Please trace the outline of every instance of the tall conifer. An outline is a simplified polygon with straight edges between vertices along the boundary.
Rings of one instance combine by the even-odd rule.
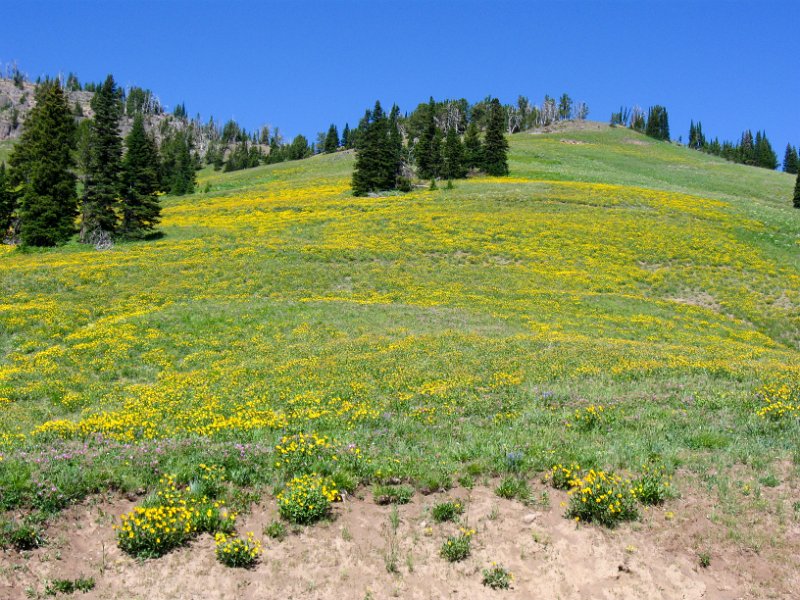
[[[119,129],[122,112],[121,95],[112,76],[108,75],[104,83],[92,98],[91,105],[95,114],[90,127],[89,144],[89,157],[85,179],[81,210],[82,214],[81,239],[87,242],[99,230],[113,235],[117,226],[117,218],[116,209],[120,195],[122,160],[122,140]]]
[[[483,163],[483,149],[479,134],[478,125],[473,121],[471,121],[467,127],[464,139],[465,155],[465,165],[468,169],[475,168],[481,168]]]
[[[145,131],[142,113],[137,113],[134,119],[133,126],[125,141],[127,150],[122,165],[122,219],[120,231],[127,238],[138,238],[153,230],[160,217],[160,207],[157,194],[159,183],[159,158],[155,141]]]
[[[12,185],[20,187],[18,212],[21,241],[23,245],[36,246],[52,246],[66,242],[74,232],[74,222],[77,212],[76,177],[74,173],[75,124],[64,93],[58,81],[45,81],[38,86],[36,92],[36,104],[25,119],[25,129],[10,158],[10,177]]]
[[[459,135],[455,127],[450,127],[447,133],[443,149],[442,173],[442,177],[449,180],[461,178],[466,175],[466,169],[464,165],[464,148]]]
[[[783,162],[783,168],[784,172],[792,174],[798,174],[798,154],[797,149],[790,144],[787,144]]]
[[[500,176],[507,175],[509,171],[507,159],[508,143],[504,136],[504,112],[499,100],[495,97],[491,102],[489,112],[489,117],[483,150],[483,161],[484,169],[489,175]]]
[[[794,208],[800,209],[800,173],[798,173],[794,190],[793,203]]]
[[[339,145],[339,140],[338,131],[335,124],[331,124],[328,131],[325,139],[324,148],[324,152],[329,153],[333,153],[338,149]]]
[[[6,234],[11,223],[12,217],[15,207],[15,200],[9,185],[5,162],[0,163],[0,241],[1,243]]]

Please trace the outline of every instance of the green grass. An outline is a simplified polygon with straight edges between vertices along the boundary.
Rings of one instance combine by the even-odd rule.
[[[286,434],[317,432],[335,441],[335,450],[313,467],[340,485],[413,483],[421,492],[447,488],[451,480],[512,472],[521,479],[569,461],[636,475],[640,465],[654,461],[704,477],[742,462],[762,478],[771,462],[797,456],[798,423],[774,426],[756,416],[756,390],[763,382],[800,373],[800,212],[791,208],[792,177],[729,163],[620,128],[511,137],[511,178],[456,181],[455,188],[357,200],[347,190],[354,157],[348,152],[226,174],[203,170],[195,196],[164,199],[163,237],[97,252],[75,243],[54,250],[0,253],[0,509],[31,505],[51,513],[91,492],[153,488],[162,472],[190,482],[199,463],[221,465],[230,481],[242,486],[283,485],[290,474],[273,466],[273,447]],[[596,427],[570,427],[577,411],[593,404],[613,408],[613,422]]]

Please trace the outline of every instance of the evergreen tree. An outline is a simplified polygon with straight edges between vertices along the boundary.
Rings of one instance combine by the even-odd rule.
[[[509,171],[507,159],[508,143],[504,136],[504,112],[499,100],[495,98],[491,102],[488,122],[483,150],[483,167],[487,174],[497,176],[507,175]]]
[[[418,176],[422,179],[432,179],[438,176],[438,168],[440,160],[440,154],[436,139],[438,130],[435,121],[435,111],[436,107],[434,99],[431,96],[424,117],[424,126],[418,141],[414,149],[415,157],[418,169]]]
[[[756,165],[756,155],[754,139],[751,130],[746,130],[742,135],[738,148],[738,162],[749,165]]]
[[[357,139],[356,154],[356,162],[352,180],[352,188],[355,196],[362,196],[374,191],[394,189],[397,185],[400,166],[401,154],[398,150],[397,143],[399,132],[393,133],[390,129],[395,128],[399,111],[394,107],[391,119],[387,118],[378,100],[372,112],[367,111],[359,128],[363,129]],[[402,151],[402,141],[400,147]]]
[[[77,214],[76,178],[73,172],[74,167],[75,125],[65,94],[58,82],[46,81],[37,87],[35,105],[26,118],[24,130],[10,157],[10,174],[11,184],[20,187],[18,211],[21,243],[30,246],[53,246],[67,241],[74,232],[74,221]]]
[[[341,139],[342,146],[346,149],[350,149],[353,147],[351,137],[351,131],[348,123],[346,123],[342,134],[342,141]]]
[[[442,177],[449,180],[461,178],[466,176],[466,169],[464,163],[464,147],[455,127],[450,127],[447,133],[443,150],[442,173]]]
[[[784,172],[792,174],[798,174],[798,154],[797,149],[790,144],[787,144],[783,164],[783,168]]]
[[[390,112],[388,124],[388,134],[387,152],[384,160],[386,173],[387,181],[391,180],[391,187],[394,188],[397,180],[401,175],[404,160],[403,151],[403,138],[400,129],[400,113],[398,105],[394,104]]]
[[[666,108],[660,105],[656,105],[649,109],[648,116],[645,128],[645,134],[656,139],[670,141],[670,136],[668,120],[668,116]]]
[[[800,173],[798,173],[794,190],[793,203],[794,208],[800,209]]]
[[[160,189],[176,195],[192,194],[196,184],[195,162],[191,154],[192,142],[188,131],[170,131],[163,139],[161,147],[162,165],[160,180]]]
[[[98,231],[114,234],[117,226],[117,216],[115,210],[120,194],[120,179],[122,164],[122,140],[119,130],[122,107],[120,93],[113,78],[110,74],[92,99],[91,104],[95,114],[90,126],[89,145],[89,158],[85,178],[82,202],[82,214],[81,241],[88,241]]]
[[[307,141],[309,140],[302,135],[297,135],[287,149],[287,156],[288,160],[299,160],[311,156],[313,152]]]
[[[5,162],[0,163],[0,243],[4,239],[9,227],[11,224],[16,202],[13,194],[10,188]]]
[[[339,145],[339,139],[337,127],[333,124],[331,124],[327,133],[327,135],[324,141],[324,152],[329,153],[333,153],[338,149]]]
[[[755,147],[755,164],[760,167],[775,170],[778,166],[778,161],[777,156],[772,147],[767,137],[765,132],[758,132]]]
[[[573,103],[572,99],[565,92],[560,98],[558,111],[560,120],[568,120],[572,118],[573,107]]]
[[[688,147],[697,150],[703,150],[706,146],[706,140],[702,131],[702,126],[700,122],[695,125],[693,120],[690,125],[689,138]]]
[[[122,166],[122,220],[119,233],[128,238],[138,238],[153,230],[160,217],[160,207],[157,193],[159,185],[159,157],[155,141],[146,133],[142,113],[137,113],[134,119],[132,128],[125,141],[126,151]]]
[[[479,134],[478,125],[471,120],[466,130],[464,141],[465,153],[465,166],[469,169],[473,168],[477,169],[481,168],[483,161],[483,150]]]

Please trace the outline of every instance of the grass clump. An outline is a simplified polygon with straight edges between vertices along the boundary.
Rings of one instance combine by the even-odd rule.
[[[614,420],[614,411],[610,408],[600,404],[592,404],[584,408],[575,410],[572,421],[567,423],[567,427],[573,427],[579,430],[588,431],[600,428],[609,424]]]
[[[465,559],[471,554],[471,540],[475,533],[475,529],[460,528],[460,534],[448,537],[443,543],[440,549],[440,555],[449,562],[457,562]]]
[[[246,538],[230,537],[225,534],[220,532],[215,535],[215,553],[217,560],[226,566],[233,568],[250,568],[257,562],[262,550],[261,543],[254,539],[252,531],[248,533]]]
[[[567,516],[579,521],[596,523],[609,527],[613,527],[623,521],[628,521],[637,519],[639,515],[636,502],[637,498],[632,489],[631,482],[623,479],[615,474],[592,469],[582,478],[576,481],[576,485],[569,492],[570,498],[567,512]]]
[[[95,588],[95,579],[80,577],[74,580],[68,579],[55,579],[47,583],[45,587],[45,595],[50,596],[54,596],[58,594],[72,594],[78,591],[85,593]]]
[[[414,491],[412,487],[408,485],[388,486],[390,485],[377,485],[373,491],[373,496],[376,503],[380,505],[396,504],[400,505],[409,503],[413,497]]]
[[[495,490],[496,495],[506,499],[517,499],[524,502],[528,500],[530,496],[530,490],[526,481],[520,478],[510,476],[503,479]]]
[[[340,495],[333,481],[316,474],[307,474],[293,478],[277,496],[279,511],[281,516],[292,523],[303,525],[314,523],[325,517],[329,514],[332,503],[340,499]]]
[[[510,588],[513,578],[513,574],[502,566],[495,563],[492,563],[490,567],[482,571],[482,584],[485,586],[495,590],[508,589]]]
[[[659,466],[643,465],[642,472],[638,478],[633,481],[633,493],[638,501],[645,505],[658,505],[663,504],[666,500],[672,496],[671,483],[671,476],[668,475],[664,466]]]
[[[284,540],[287,536],[287,530],[285,524],[278,520],[274,520],[267,524],[264,528],[264,534],[270,538],[275,540],[280,541]]]
[[[455,521],[464,511],[464,505],[459,501],[446,501],[435,505],[432,509],[432,517],[435,522],[439,523],[447,521]]]

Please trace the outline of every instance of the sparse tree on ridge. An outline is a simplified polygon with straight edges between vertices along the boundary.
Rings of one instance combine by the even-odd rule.
[[[122,219],[119,233],[128,238],[137,238],[142,237],[154,229],[160,218],[160,207],[157,194],[159,183],[159,158],[155,141],[146,133],[142,116],[140,112],[135,116],[132,128],[126,139],[126,152],[122,166],[122,198],[121,207]]]
[[[359,126],[360,131],[356,145],[356,162],[352,179],[352,187],[354,196],[362,196],[371,192],[394,189],[397,187],[402,159],[402,141],[398,152],[397,142],[399,134],[391,130],[397,128],[398,108],[394,107],[390,118],[386,117],[378,100],[373,110],[367,111]]]
[[[324,141],[324,153],[333,153],[338,149],[339,145],[339,139],[338,132],[337,128],[335,124],[331,124],[328,131]]]
[[[91,241],[99,233],[113,234],[117,226],[117,215],[115,210],[119,199],[122,152],[122,139],[120,133],[120,122],[122,110],[121,95],[113,78],[110,74],[92,99],[91,104],[95,114],[90,126],[87,170],[85,176],[81,210],[82,214],[81,241],[86,242]]]
[[[670,141],[670,136],[668,120],[668,116],[666,108],[660,105],[655,105],[649,109],[645,130],[646,135],[653,138],[665,141]]]
[[[568,94],[564,93],[561,97],[559,103],[558,111],[560,120],[568,120],[572,118],[573,106],[573,102]]]
[[[798,154],[797,149],[790,144],[787,144],[783,162],[783,171],[790,174],[798,174]]]
[[[509,171],[507,159],[508,143],[504,136],[504,119],[503,108],[499,100],[496,98],[491,101],[489,119],[487,127],[483,149],[483,168],[488,175],[501,176],[507,175]]]

